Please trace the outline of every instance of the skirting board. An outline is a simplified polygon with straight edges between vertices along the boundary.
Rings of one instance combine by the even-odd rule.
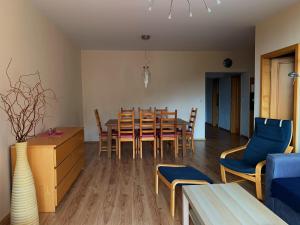
[[[10,215],[9,214],[3,218],[0,222],[0,225],[10,225]]]
[[[206,141],[206,138],[202,138],[204,139],[193,139],[196,141]]]

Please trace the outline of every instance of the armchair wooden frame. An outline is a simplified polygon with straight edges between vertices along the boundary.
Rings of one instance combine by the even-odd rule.
[[[187,167],[184,165],[164,164],[159,164],[156,166],[155,177],[155,191],[158,196],[158,194],[159,178],[170,190],[170,211],[172,218],[174,218],[175,212],[175,190],[177,185],[180,184],[192,184],[197,185],[210,184],[206,181],[202,180],[188,180],[178,179],[174,180],[171,184],[159,171],[159,167],[163,166],[172,167]]]
[[[120,160],[121,158],[121,146],[122,142],[132,142],[132,147],[133,159],[135,159],[136,152],[135,140],[135,128],[134,111],[123,111],[118,114],[118,155]]]
[[[220,165],[221,179],[223,183],[227,183],[226,174],[226,172],[230,173],[234,175],[255,183],[256,187],[256,193],[257,199],[262,200],[263,200],[262,189],[262,169],[266,164],[266,160],[263,160],[256,165],[255,169],[255,173],[243,173],[232,170],[222,165]],[[239,152],[243,151],[247,148],[248,142],[247,144],[242,146],[231,149],[223,152],[220,157],[221,159],[225,159],[228,155]],[[285,151],[284,153],[287,154],[291,153],[293,151],[293,147],[292,146],[288,146]],[[234,182],[239,182],[240,180],[236,181]]]
[[[153,149],[154,159],[156,159],[156,150],[157,152],[156,143],[156,117],[155,112],[153,112],[146,110],[140,110],[139,112],[140,122],[140,126],[139,143],[140,152],[139,150],[140,157],[142,160],[143,152],[143,142],[145,141],[150,142],[148,141],[153,142]]]
[[[100,158],[101,152],[108,152],[108,136],[107,132],[102,129],[101,121],[100,118],[99,113],[97,109],[95,109],[94,112],[98,129],[99,137],[99,146],[98,155]],[[117,135],[113,134],[112,135],[112,139],[115,143],[115,145],[112,145],[112,151],[114,151],[117,153],[118,153],[117,148],[118,150],[117,144],[118,146]]]

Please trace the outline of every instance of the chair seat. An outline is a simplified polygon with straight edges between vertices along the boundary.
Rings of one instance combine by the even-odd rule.
[[[162,137],[176,138],[177,136],[177,134],[161,134],[160,137],[161,137],[164,138]]]
[[[272,197],[276,198],[280,200],[287,205],[291,207],[291,208],[299,213],[300,211],[300,203],[299,205],[300,199],[300,191],[299,193],[300,187],[300,177],[295,177],[297,178],[279,178],[275,179],[272,181],[271,190]]]
[[[183,167],[174,167],[162,166],[158,168],[158,169],[161,174],[162,175],[171,183],[175,180],[181,179],[184,180],[203,180],[208,182],[209,183],[213,183],[211,179],[207,176],[198,170],[194,168],[189,166]],[[178,184],[181,185],[185,185],[183,184]]]
[[[140,137],[143,138],[153,138],[156,136],[153,134],[144,134]]]
[[[255,172],[255,167],[252,166],[241,160],[227,159],[220,159],[220,163],[225,167],[234,171],[240,172],[241,173],[250,174],[254,174]]]
[[[133,135],[128,134],[130,135],[120,135],[120,138],[135,138],[135,136]]]
[[[106,131],[102,131],[101,136],[103,137],[107,137],[108,136],[108,132]],[[118,135],[117,131],[112,130],[114,131],[112,131],[112,136],[117,136]]]

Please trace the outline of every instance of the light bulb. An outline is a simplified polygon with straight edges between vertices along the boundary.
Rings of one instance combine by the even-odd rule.
[[[172,17],[171,12],[168,17],[168,19],[171,19]]]
[[[148,9],[148,11],[152,11],[152,6],[149,6]]]
[[[190,10],[189,17],[192,17],[192,12]]]
[[[212,12],[211,8],[207,8],[209,14],[210,13]]]
[[[222,3],[221,0],[217,0],[217,4],[220,5]]]

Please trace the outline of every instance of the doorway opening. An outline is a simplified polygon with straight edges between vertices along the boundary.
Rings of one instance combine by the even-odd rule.
[[[296,44],[261,56],[261,78],[260,113],[261,117],[277,119],[288,119],[293,120],[294,124],[293,131],[293,139],[292,144],[296,149],[298,145],[298,93],[299,79],[294,79],[289,77],[288,74],[292,72],[300,73],[300,64],[299,66],[300,57],[299,50],[300,52],[300,45]]]
[[[207,126],[216,127],[220,129],[225,130],[233,134],[247,136],[248,138],[250,131],[250,127],[249,123],[250,119],[250,101],[251,97],[250,92],[250,77],[246,74],[241,73],[211,72],[207,72],[206,75],[206,122]]]

